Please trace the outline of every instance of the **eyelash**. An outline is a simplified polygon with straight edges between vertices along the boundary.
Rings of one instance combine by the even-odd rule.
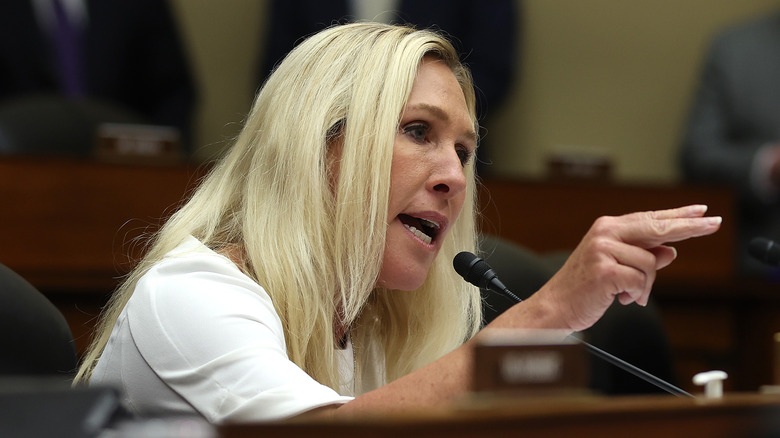
[[[412,137],[416,142],[424,142],[427,135],[431,128],[427,124],[421,123],[414,123],[403,128],[403,132],[408,135]],[[422,130],[422,138],[419,138],[413,135],[413,131]]]
[[[430,126],[424,123],[414,123],[403,128],[403,133],[412,137],[415,142],[422,143],[427,139],[425,138],[430,130]],[[464,147],[463,147],[459,149],[458,148],[457,153],[462,166],[465,167],[470,160],[473,154],[471,151]],[[417,130],[422,130],[423,138],[419,138],[413,135],[413,132]]]

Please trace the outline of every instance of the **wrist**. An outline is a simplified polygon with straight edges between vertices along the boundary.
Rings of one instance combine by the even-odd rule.
[[[495,319],[486,327],[495,328],[514,328],[537,329],[548,329],[565,330],[569,333],[573,331],[563,313],[559,307],[557,302],[549,297],[550,293],[546,293],[541,290],[524,301],[513,306]]]

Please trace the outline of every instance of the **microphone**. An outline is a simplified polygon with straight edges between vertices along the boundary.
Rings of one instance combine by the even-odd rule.
[[[453,261],[453,265],[456,272],[464,278],[468,282],[482,289],[488,289],[502,294],[509,297],[517,302],[523,301],[515,295],[499,280],[497,275],[487,262],[471,253],[463,251],[456,255]]]
[[[521,299],[509,291],[497,277],[497,275],[486,261],[469,252],[464,251],[457,254],[453,260],[453,266],[456,272],[468,282],[482,289],[488,289],[503,294],[519,303]],[[572,335],[568,335],[578,341],[594,355],[671,394],[678,396],[695,397],[689,393],[631,364]]]
[[[756,259],[768,265],[775,266],[780,266],[780,245],[768,239],[761,237],[756,237],[749,242],[748,247],[748,253]]]

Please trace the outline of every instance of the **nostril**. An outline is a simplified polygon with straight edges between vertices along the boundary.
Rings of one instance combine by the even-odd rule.
[[[448,193],[449,191],[450,190],[448,185],[444,184],[438,184],[434,186],[434,190],[437,191],[445,193]]]

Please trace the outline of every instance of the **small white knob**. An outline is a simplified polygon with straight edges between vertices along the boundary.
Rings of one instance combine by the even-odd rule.
[[[723,381],[728,377],[726,372],[718,370],[711,371],[703,372],[696,374],[693,378],[693,383],[700,386],[704,385],[706,398],[721,398],[723,393]]]

